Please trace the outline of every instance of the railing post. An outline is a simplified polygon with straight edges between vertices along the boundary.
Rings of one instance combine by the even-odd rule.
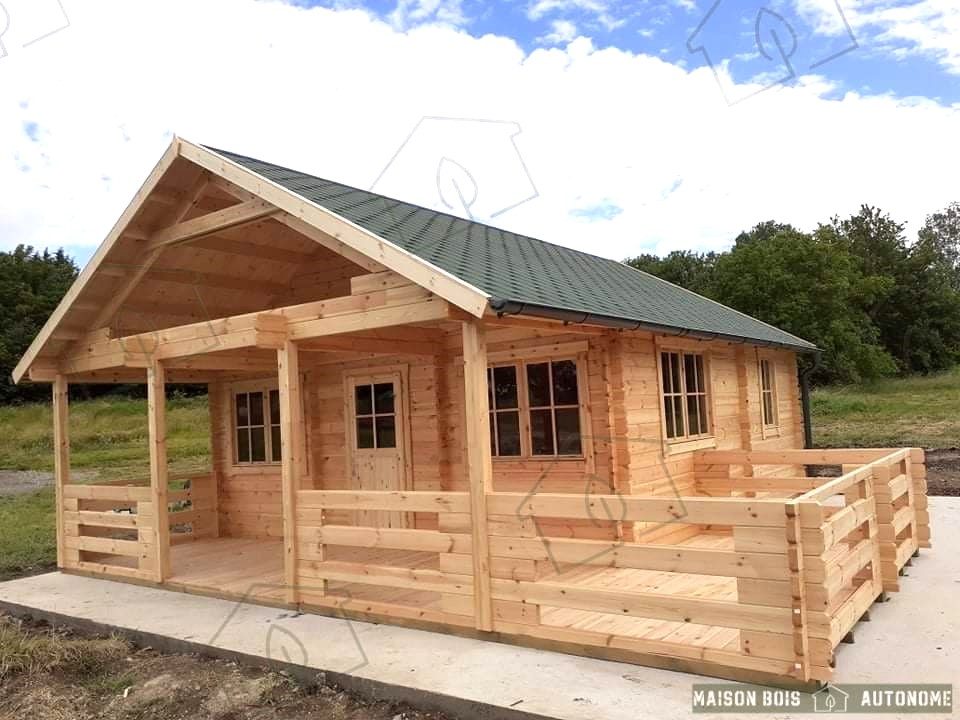
[[[917,539],[918,548],[931,548],[931,541],[927,495],[927,487],[925,457],[925,451],[921,448],[910,448],[910,478],[914,491],[914,502],[916,511]]]
[[[810,646],[809,626],[804,567],[803,533],[800,513],[810,512],[802,507],[808,503],[799,503],[793,499],[785,502],[786,523],[787,557],[789,567],[794,629],[794,647],[800,680],[809,681],[811,677]],[[810,509],[817,513],[819,507]]]
[[[170,538],[168,492],[167,442],[165,392],[165,369],[159,361],[155,359],[147,366],[148,424],[149,439],[151,496],[153,505],[156,545],[156,565],[154,569],[154,579],[158,582],[162,582],[170,576]]]
[[[70,482],[70,456],[68,382],[63,374],[57,374],[54,381],[52,394],[53,408],[54,455],[55,477],[57,565],[60,569],[65,566],[64,513],[63,487]]]
[[[284,577],[287,603],[298,604],[300,597],[297,580],[297,544],[296,499],[305,465],[302,443],[303,421],[298,348],[294,342],[285,339],[282,347],[277,350],[279,399],[280,405],[282,501],[284,549]],[[317,549],[323,559],[323,544]],[[316,594],[323,595],[324,587],[317,589]]]
[[[477,320],[462,322],[462,333],[464,368],[465,415],[465,466],[469,484],[471,516],[475,623],[478,630],[493,631],[493,619],[486,495],[492,491],[492,464],[487,381],[487,355],[484,329]]]

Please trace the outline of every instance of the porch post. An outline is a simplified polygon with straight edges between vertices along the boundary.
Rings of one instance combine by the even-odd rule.
[[[156,553],[155,580],[160,583],[170,576],[170,532],[168,514],[168,482],[165,389],[165,369],[159,361],[153,360],[147,367],[148,423],[149,436],[151,497],[153,508],[153,519],[155,530]]]
[[[55,480],[57,558],[57,566],[62,569],[65,565],[64,518],[63,486],[70,482],[70,448],[69,431],[68,384],[64,375],[57,373],[52,388],[53,412],[53,433]]]
[[[295,604],[299,602],[300,594],[297,584],[297,544],[296,497],[305,469],[302,435],[304,426],[300,388],[300,377],[298,347],[293,341],[285,340],[282,347],[277,350],[279,378],[278,382],[280,409],[282,498],[284,553],[284,573],[287,603]],[[310,591],[322,596],[323,587]],[[317,548],[322,560],[323,544]]]
[[[487,354],[484,328],[479,322],[472,320],[462,323],[462,335],[464,366],[466,470],[470,491],[475,623],[478,630],[493,631],[493,621],[486,495],[492,491],[492,467],[487,378]]]

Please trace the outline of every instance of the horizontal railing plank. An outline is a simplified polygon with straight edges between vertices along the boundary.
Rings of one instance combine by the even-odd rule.
[[[469,513],[469,494],[464,492],[390,491],[348,491],[326,490],[302,490],[297,492],[297,507],[305,508],[359,510],[374,510],[420,512],[440,512]]]
[[[110,486],[88,485],[64,485],[63,490],[63,497],[67,498],[140,502],[149,501],[151,497],[151,487],[137,486]]]
[[[490,536],[490,556],[534,560],[559,564],[586,565],[720,576],[771,579],[787,579],[790,575],[785,554],[767,553],[748,553],[666,545],[640,544],[591,540],[533,537],[529,538]]]
[[[629,616],[707,625],[778,632],[793,632],[792,610],[787,608],[747,605],[736,602],[679,596],[666,593],[661,594],[613,590],[542,581],[533,582],[492,579],[492,594],[495,599],[534,603],[546,606],[577,609],[620,616]]]
[[[681,523],[777,527],[785,527],[785,504],[781,499],[679,497],[672,498],[614,495],[538,493],[534,494],[497,492],[486,495],[488,513],[498,515],[530,516],[585,519],[604,521]]]
[[[327,560],[329,561],[301,561],[298,565],[298,578],[324,580],[401,588],[406,588],[436,592],[469,595],[473,592],[472,578],[468,575],[453,574],[431,569],[407,568]]]
[[[382,548],[447,553],[471,553],[471,536],[466,534],[443,533],[430,530],[374,528],[337,525],[326,525],[321,527],[297,527],[297,539],[308,549],[311,544],[323,544],[370,548]]]

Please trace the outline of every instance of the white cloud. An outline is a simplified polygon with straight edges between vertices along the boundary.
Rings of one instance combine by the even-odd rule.
[[[617,16],[616,11],[621,9],[617,3],[606,0],[532,0],[527,8],[527,17],[532,20],[538,20],[550,14],[578,11],[590,15],[598,25],[609,31],[619,28],[627,22],[626,18]]]
[[[389,13],[388,18],[394,27],[402,30],[415,25],[430,22],[455,26],[461,26],[468,23],[468,19],[462,8],[462,0],[398,0],[394,10]]]
[[[906,3],[901,0],[841,0],[839,13],[836,0],[794,0],[799,13],[811,22],[818,33],[835,35],[847,32],[843,21],[844,17],[863,46],[898,55],[918,54],[928,57],[952,73],[960,75],[960,4],[955,0],[914,0]]]
[[[617,259],[649,249],[720,248],[754,222],[771,218],[809,228],[833,215],[854,212],[862,202],[877,204],[916,228],[925,215],[958,198],[954,170],[960,163],[960,146],[954,142],[960,111],[929,101],[852,94],[826,101],[822,78],[770,91],[728,108],[709,69],[688,71],[657,58],[610,49],[596,50],[587,38],[527,54],[510,39],[489,35],[477,39],[450,26],[425,25],[403,32],[363,11],[315,9],[251,0],[169,1],[147,5],[115,1],[69,5],[71,27],[27,48],[12,44],[0,64],[0,130],[6,140],[0,153],[0,243],[6,248],[21,242],[42,246],[98,244],[168,143],[172,133],[368,188],[423,115],[513,121],[521,132],[488,140],[492,152],[462,151],[454,134],[442,154],[463,166],[476,181],[476,207],[503,210],[508,199],[485,205],[493,188],[503,187],[503,142],[516,144],[537,196],[494,218],[496,224]],[[432,159],[397,182],[407,199],[444,209],[436,184],[437,166]],[[600,200],[623,211],[605,220],[588,224],[571,212]]]
[[[569,42],[577,36],[577,28],[574,23],[566,20],[555,20],[551,22],[551,31],[537,40],[547,44],[564,44]]]

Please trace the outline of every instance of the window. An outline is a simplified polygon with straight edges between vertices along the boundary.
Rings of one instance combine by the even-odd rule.
[[[705,375],[703,354],[676,352],[661,352],[662,397],[667,440],[684,440],[702,438],[710,435],[710,428],[708,410],[708,394]]]
[[[496,457],[545,456],[582,456],[577,364],[574,360],[553,360],[540,362],[493,366],[488,369],[488,393],[490,408],[491,452]],[[521,425],[521,416],[526,421]]]
[[[775,369],[771,360],[767,359],[760,359],[759,364],[759,370],[761,389],[761,402],[763,425],[766,427],[774,427],[778,425],[778,419],[776,395],[775,390]]]
[[[492,456],[521,456],[519,393],[517,367],[512,365],[488,367],[488,398],[490,410],[491,448]]]
[[[396,394],[393,382],[385,383],[357,384],[354,388],[356,435],[357,449],[396,448]]]
[[[280,409],[278,389],[265,389],[247,392],[238,392],[234,394],[235,419],[235,456],[237,464],[276,463],[281,462]]]

